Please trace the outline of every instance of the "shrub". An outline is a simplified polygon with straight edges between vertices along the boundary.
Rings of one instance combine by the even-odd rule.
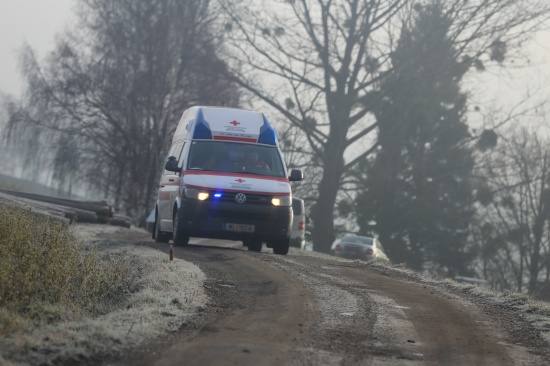
[[[121,297],[128,284],[130,269],[123,263],[122,258],[106,260],[107,254],[102,254],[95,248],[91,248],[78,241],[69,226],[45,217],[38,216],[27,210],[11,206],[0,206],[0,306],[3,311],[2,318],[11,320],[0,322],[0,333],[14,331],[14,325],[40,322],[50,323],[58,321],[65,317],[85,312],[94,314],[104,311],[105,307],[111,306]]]

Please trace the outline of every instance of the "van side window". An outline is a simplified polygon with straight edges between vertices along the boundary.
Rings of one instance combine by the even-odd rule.
[[[182,160],[179,160],[182,150],[184,143],[183,141],[175,144],[171,146],[169,153],[167,157],[174,156],[179,159],[178,160],[178,166],[180,166],[180,161]],[[163,175],[177,175],[177,173],[165,170],[164,169]]]

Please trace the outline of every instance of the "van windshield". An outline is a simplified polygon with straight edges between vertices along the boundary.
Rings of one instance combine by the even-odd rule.
[[[242,173],[267,176],[286,177],[284,167],[278,149],[274,147],[252,144],[247,144],[213,141],[192,141],[187,164],[187,169],[192,170],[215,171],[223,172]]]

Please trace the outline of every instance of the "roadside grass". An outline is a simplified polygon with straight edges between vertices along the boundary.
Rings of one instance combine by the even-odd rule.
[[[77,319],[82,316],[98,315],[112,308],[123,299],[128,287],[131,269],[119,258],[105,258],[96,248],[84,245],[74,234],[69,226],[48,218],[35,215],[24,209],[8,205],[0,205],[0,335],[7,338],[17,332],[26,331],[39,326]]]
[[[0,189],[2,189],[14,191],[20,191],[20,190],[17,186],[13,185],[11,185],[4,183],[0,182]]]
[[[139,243],[149,240],[149,235],[138,230],[99,224],[75,224],[67,226],[51,220],[38,218],[23,210],[4,212],[13,208],[0,205],[0,271],[4,271],[0,279],[0,365],[13,366],[17,365],[92,364],[96,361],[122,355],[124,351],[137,347],[145,342],[178,330],[198,312],[204,310],[207,299],[203,286],[206,277],[198,267],[178,257],[170,262],[168,254]],[[5,282],[5,278],[18,280],[20,285],[26,267],[48,267],[47,261],[66,266],[58,281],[66,287],[65,291],[59,291],[59,286],[46,289],[53,281],[34,277],[34,292],[22,300],[9,291],[10,301],[4,298],[8,283],[14,288],[13,282]],[[18,263],[20,269],[7,275],[4,263]],[[53,236],[58,239],[56,245],[51,244],[47,239]],[[25,250],[25,260],[14,258]],[[52,255],[45,249],[50,244]],[[6,232],[13,237],[7,240]],[[9,252],[9,262],[4,256]]]

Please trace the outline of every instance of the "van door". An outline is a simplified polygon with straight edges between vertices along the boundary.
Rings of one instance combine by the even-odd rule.
[[[179,189],[180,173],[164,170],[160,180],[158,195],[158,200],[157,207],[160,219],[160,230],[170,232],[172,231],[172,215],[174,203],[177,197]],[[183,148],[185,144],[181,141],[173,144],[167,157],[173,156],[177,158],[178,162],[178,167],[182,167],[183,161]]]

